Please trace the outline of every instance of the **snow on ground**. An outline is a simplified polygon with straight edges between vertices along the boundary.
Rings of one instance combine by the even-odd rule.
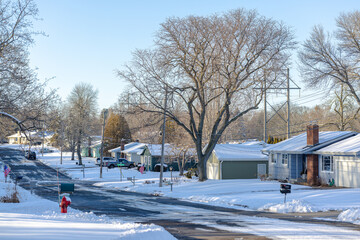
[[[20,203],[0,203],[0,239],[84,239],[176,239],[161,227],[154,225],[149,225],[139,224],[110,219],[105,216],[99,217],[92,213],[85,213],[68,207],[68,214],[61,214],[58,204],[54,202],[40,198],[19,187]],[[0,197],[7,195],[15,190],[13,183],[5,183],[1,178],[0,187]]]
[[[338,220],[352,222],[360,224],[360,193],[359,189],[346,188],[312,188],[307,186],[297,185],[292,185],[292,193],[287,195],[287,200],[284,204],[284,195],[280,193],[280,183],[276,181],[261,181],[257,179],[239,180],[208,180],[204,182],[199,182],[195,179],[187,179],[183,177],[179,177],[177,172],[172,172],[173,182],[173,192],[167,183],[171,181],[171,172],[164,172],[165,183],[163,187],[159,188],[159,173],[155,172],[146,172],[142,174],[135,169],[121,169],[117,168],[111,169],[103,168],[103,178],[99,177],[99,167],[95,165],[95,158],[84,158],[85,169],[80,166],[76,165],[76,161],[70,161],[70,153],[64,153],[63,158],[63,164],[60,164],[60,153],[56,151],[52,153],[47,153],[42,156],[38,154],[39,159],[49,165],[56,168],[60,168],[73,178],[93,181],[97,181],[96,185],[115,189],[168,196],[194,202],[198,202],[210,205],[252,210],[261,210],[284,213],[295,212],[311,212],[335,210],[345,211],[340,214]],[[135,185],[126,179],[136,177]]]
[[[41,198],[17,186],[20,198],[20,203],[0,203],[0,239],[51,239],[55,240],[72,239],[131,239],[176,239],[160,226],[134,223],[111,219],[105,216],[97,216],[92,213],[85,213],[77,210],[70,207],[67,214],[60,213],[60,209],[58,203]],[[8,196],[14,192],[14,183],[5,183],[2,171],[0,177],[0,197]]]

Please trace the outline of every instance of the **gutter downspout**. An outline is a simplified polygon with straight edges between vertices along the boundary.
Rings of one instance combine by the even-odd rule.
[[[220,177],[219,175],[220,179],[218,180],[222,180],[222,165],[223,161],[220,161],[220,172],[219,173]]]

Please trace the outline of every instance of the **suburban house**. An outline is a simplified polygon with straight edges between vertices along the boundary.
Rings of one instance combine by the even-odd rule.
[[[264,155],[261,151],[264,147],[265,143],[261,142],[247,142],[249,143],[235,144],[217,144],[214,149],[207,162],[207,175],[208,179],[248,179],[259,178],[266,175],[268,171],[268,156]]]
[[[133,162],[137,164],[141,163],[141,158],[140,154],[142,153],[146,146],[146,144],[142,143],[138,144],[137,144],[131,147],[128,147],[121,152],[124,154],[125,154],[125,158],[128,160]]]
[[[320,149],[313,153],[318,155],[319,163],[319,177],[323,183],[329,183],[338,186],[347,187],[351,187],[360,188],[360,134],[356,135],[348,138]]]
[[[44,140],[44,144],[50,144],[51,139],[53,136],[54,135],[53,132],[42,131],[36,132],[26,132],[26,135],[22,132],[18,131],[18,132],[14,134],[7,137],[8,139],[9,144],[28,144],[29,142],[26,136],[29,138],[31,139],[31,143],[35,145],[40,145]]]
[[[319,178],[319,161],[318,156],[315,152],[330,145],[358,134],[354,132],[344,131],[329,131],[319,132],[319,128],[318,125],[309,125],[307,128],[307,132],[268,147],[261,151],[269,156],[269,176],[274,179],[279,179],[293,181],[297,180],[300,178],[305,178],[310,185],[314,185],[318,184]]]
[[[110,152],[112,157],[114,157],[116,159],[122,158],[122,151],[127,150],[137,145],[142,144],[138,142],[130,142],[132,143],[125,144],[116,148],[108,150],[108,152]],[[126,158],[126,156],[127,155],[123,154],[123,157]]]

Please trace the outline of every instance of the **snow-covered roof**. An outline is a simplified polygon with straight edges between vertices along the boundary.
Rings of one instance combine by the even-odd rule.
[[[161,156],[162,145],[160,144],[148,144],[147,147],[149,150],[152,156]],[[169,144],[165,144],[164,147],[164,155],[167,156],[176,154],[174,152],[174,151],[173,147]]]
[[[250,145],[244,144],[217,144],[214,149],[213,152],[217,157],[219,161],[256,161],[263,160],[267,161],[268,157],[268,156],[264,155],[261,151],[264,147],[260,144],[254,144]]]
[[[54,134],[53,132],[43,131],[45,132],[39,131],[40,132],[33,131],[31,132],[26,132],[26,135],[31,138],[43,138],[41,137],[47,138],[51,138]],[[26,137],[24,133],[25,132],[18,133],[20,132],[13,134],[7,137],[8,138],[12,138],[21,137],[25,138]]]
[[[142,153],[144,149],[147,144],[141,143],[139,144],[138,144],[124,150],[123,153],[130,154],[140,154]]]
[[[124,145],[124,150],[126,150],[142,143],[136,142],[132,142]],[[108,152],[121,152],[121,146],[118,147],[113,149],[108,150]]]
[[[307,146],[307,134],[303,133],[281,142],[267,147],[262,151],[266,152],[280,152],[297,154],[298,153],[305,153],[313,151],[329,145],[336,142],[354,135],[356,134],[355,132],[345,131],[324,131],[319,133],[319,143],[314,146]]]
[[[89,146],[92,148],[96,147],[100,145],[101,145],[101,139],[100,141],[96,141],[91,145]]]
[[[316,154],[321,154],[342,155],[360,155],[360,133],[356,135],[348,138],[335,143],[320,149],[314,152]]]

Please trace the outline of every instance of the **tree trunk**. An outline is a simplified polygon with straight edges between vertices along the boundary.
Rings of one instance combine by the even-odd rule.
[[[82,165],[81,149],[81,139],[82,133],[80,129],[79,134],[77,141],[77,149],[78,161],[79,165]]]

